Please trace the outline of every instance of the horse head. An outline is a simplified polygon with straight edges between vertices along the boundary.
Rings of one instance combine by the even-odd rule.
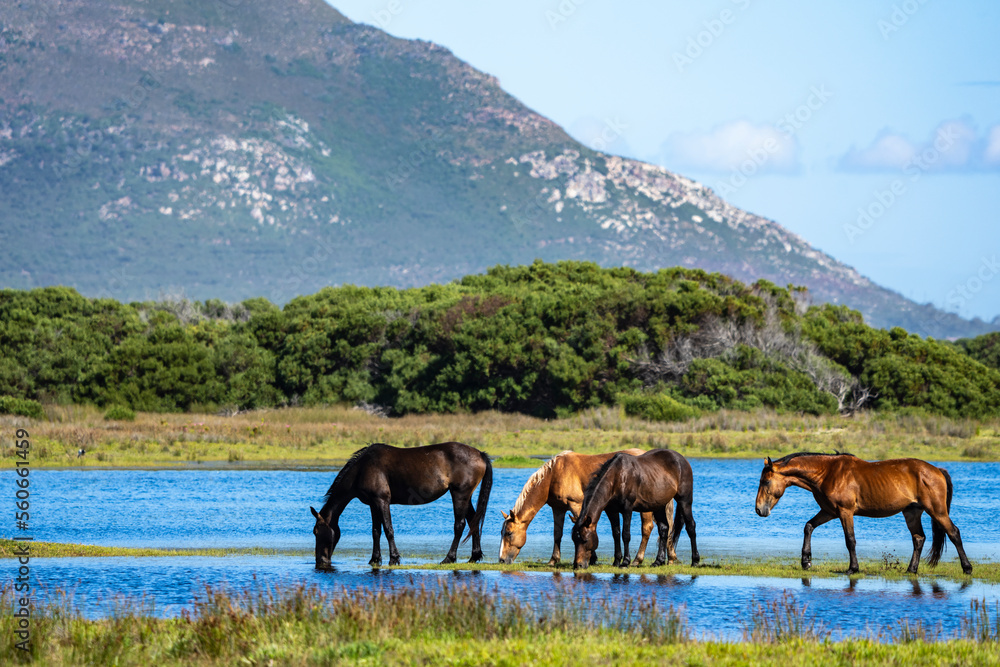
[[[597,528],[596,523],[588,516],[582,516],[575,524],[572,530],[572,538],[575,545],[574,569],[584,569],[589,565],[598,546]]]
[[[515,511],[511,510],[509,515],[501,511],[504,521],[501,530],[501,541],[499,555],[499,562],[503,564],[509,564],[513,562],[526,542],[526,531],[528,524],[517,517]]]
[[[315,555],[316,563],[316,567],[322,569],[327,569],[331,567],[331,560],[333,552],[340,538],[340,532],[339,525],[332,525],[325,519],[312,507],[309,508],[316,520],[313,531],[316,538]]]
[[[773,461],[767,456],[761,476],[756,499],[756,513],[762,517],[767,517],[772,509],[778,502],[789,485],[788,478],[774,470]]]

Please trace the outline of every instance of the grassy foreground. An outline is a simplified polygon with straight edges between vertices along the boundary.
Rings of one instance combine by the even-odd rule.
[[[844,665],[867,664],[1000,664],[1000,611],[977,602],[969,609],[958,637],[938,637],[918,623],[905,622],[858,639],[831,641],[829,633],[789,597],[747,609],[740,642],[695,639],[681,610],[658,608],[655,602],[634,598],[612,608],[602,601],[581,599],[552,600],[544,610],[465,586],[443,586],[436,588],[341,591],[332,595],[307,587],[237,593],[209,589],[181,618],[157,619],[135,606],[120,603],[110,618],[87,621],[66,604],[35,610],[32,616],[30,652],[19,651],[9,640],[0,645],[0,663],[135,665],[316,665],[337,664],[572,665],[602,663],[717,664]],[[0,600],[0,634],[9,639],[16,630],[14,601],[8,587]]]
[[[132,422],[104,420],[102,411],[86,406],[47,406],[45,421],[0,414],[0,469],[14,466],[14,432],[18,427],[29,430],[33,467],[95,466],[100,467],[177,467],[209,463],[231,466],[339,465],[361,446],[375,441],[407,447],[457,439],[494,455],[498,466],[519,467],[539,465],[541,458],[569,449],[588,454],[633,447],[648,448],[669,447],[687,456],[756,458],[781,455],[797,451],[848,451],[867,459],[911,457],[942,461],[973,460],[1000,460],[1000,421],[980,422],[914,414],[863,414],[855,417],[782,415],[765,411],[751,413],[722,411],[682,422],[660,423],[626,417],[621,410],[604,407],[567,418],[547,421],[521,415],[492,412],[450,415],[414,415],[390,420],[347,407],[293,408],[245,413],[233,416],[142,413]]]

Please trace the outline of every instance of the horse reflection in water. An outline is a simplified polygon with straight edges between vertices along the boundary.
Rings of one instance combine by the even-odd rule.
[[[466,523],[473,542],[470,562],[476,562],[482,559],[481,534],[492,483],[492,466],[487,454],[461,443],[450,442],[404,449],[382,444],[372,444],[354,453],[338,474],[325,496],[325,503],[320,510],[310,509],[316,521],[313,531],[316,538],[316,568],[330,568],[332,554],[340,538],[339,518],[348,504],[356,497],[371,508],[373,547],[370,565],[381,565],[380,539],[384,528],[390,551],[389,565],[399,565],[400,557],[395,541],[390,512],[390,504],[420,505],[432,502],[450,491],[454,508],[454,539],[442,563],[452,563],[456,561],[459,542]],[[473,491],[482,482],[476,506],[472,506]]]
[[[692,513],[693,489],[693,475],[689,462],[677,452],[665,448],[646,452],[640,456],[618,453],[607,461],[594,476],[586,490],[580,516],[573,529],[572,535],[575,546],[574,569],[585,568],[597,543],[596,525],[599,514],[609,509],[622,515],[623,567],[628,565],[631,515],[633,511],[652,512],[659,531],[658,551],[653,566],[675,561],[674,547],[681,529],[686,528],[691,543],[692,565],[698,565],[700,559],[696,542],[695,524]],[[665,508],[672,500],[676,500],[676,510],[671,531]]]
[[[756,513],[766,518],[790,485],[811,491],[821,510],[806,523],[801,558],[802,569],[811,568],[811,534],[815,528],[835,518],[840,518],[850,559],[848,575],[859,571],[854,530],[854,516],[885,517],[902,512],[912,537],[913,552],[907,571],[916,574],[925,538],[920,517],[925,510],[931,517],[933,541],[928,564],[934,567],[941,557],[947,535],[956,547],[964,574],[971,574],[972,568],[964,550],[959,530],[949,517],[954,485],[947,471],[917,459],[898,459],[876,462],[864,461],[850,454],[795,453],[773,461],[768,456],[762,471],[756,501]]]
[[[585,488],[599,468],[618,452],[592,455],[579,454],[571,451],[564,451],[550,459],[528,479],[509,514],[501,511],[504,521],[501,528],[501,542],[498,562],[508,564],[513,562],[527,541],[527,528],[541,509],[547,505],[551,507],[553,515],[554,543],[549,565],[559,564],[561,557],[561,543],[566,513],[570,513],[571,520],[576,521],[582,508]],[[638,566],[643,562],[648,540],[654,523],[652,512],[642,513],[642,539],[632,565]],[[610,510],[606,513],[611,524],[614,543],[614,566],[620,566],[622,559],[619,518],[618,514]],[[638,456],[645,452],[640,449],[627,449],[620,453]],[[673,509],[671,505],[667,509],[668,521],[672,524],[670,516]],[[592,552],[591,564],[596,563],[596,552]]]

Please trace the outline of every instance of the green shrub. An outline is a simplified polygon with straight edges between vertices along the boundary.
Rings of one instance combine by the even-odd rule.
[[[107,421],[134,421],[136,416],[136,412],[127,406],[119,405],[112,405],[105,413],[103,418]]]
[[[634,394],[621,396],[619,400],[627,415],[641,418],[651,421],[669,422],[674,421],[683,421],[700,415],[699,410],[684,404],[665,394]]]
[[[18,415],[36,419],[43,419],[45,414],[41,404],[35,400],[25,399],[9,396],[0,396],[0,414],[7,414]]]

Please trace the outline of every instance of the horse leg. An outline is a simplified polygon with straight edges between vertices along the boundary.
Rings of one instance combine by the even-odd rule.
[[[663,508],[655,510],[652,514],[658,528],[658,544],[657,555],[652,565],[654,567],[662,566],[668,556],[673,556],[669,562],[674,562],[677,560],[672,545],[672,531],[673,523],[667,510],[668,505]]]
[[[802,569],[806,570],[811,567],[811,535],[815,528],[833,519],[834,515],[829,513],[824,510],[821,510],[805,524],[804,531],[804,538],[801,555],[801,563]]]
[[[553,551],[548,565],[553,566],[559,564],[561,557],[561,541],[563,533],[566,510],[559,510],[553,509],[554,537],[554,542]]]
[[[972,566],[965,553],[958,527],[951,521],[947,515],[938,520],[957,550],[963,572],[967,575],[972,573]]]
[[[632,560],[628,554],[628,545],[632,538],[632,507],[626,507],[622,512],[622,550],[625,552],[620,563],[620,567],[628,567]]]
[[[667,547],[667,564],[678,562],[678,560],[675,549],[675,543],[670,538],[674,531],[674,512],[675,502],[672,498],[664,508],[664,518],[666,525]],[[655,522],[655,513],[654,520]]]
[[[373,549],[369,565],[376,566],[380,566],[382,562],[380,548],[380,543],[382,531],[382,514],[377,502],[373,502],[370,506],[372,521],[372,527]]]
[[[859,567],[856,552],[856,541],[854,531],[854,527],[853,514],[843,509],[840,514],[840,518],[844,532],[846,545],[849,552],[850,562],[847,574],[854,574],[859,571]]]
[[[471,504],[471,495],[466,512],[466,520],[469,527],[472,540],[472,554],[468,562],[473,563],[479,562],[483,558],[483,554],[481,544],[481,533],[479,524],[475,520],[475,507]]]
[[[465,514],[465,506],[471,502],[471,493],[467,496],[461,496],[452,490],[452,496],[454,511],[454,538],[449,550],[441,564],[448,564],[455,563],[457,558],[457,549],[466,523]]]
[[[689,498],[684,500],[678,501],[678,507],[679,511],[683,511],[685,528],[690,539],[692,556],[692,566],[697,566],[700,561],[700,555],[697,548],[696,541],[696,526],[692,512],[692,499]],[[675,533],[679,531],[675,524]]]
[[[925,534],[922,527],[921,517],[923,510],[920,506],[915,504],[903,510],[903,514],[908,528],[911,534],[913,545],[913,553],[907,571],[913,574],[917,574],[920,557],[925,541]]]
[[[621,539],[621,532],[619,520],[619,515],[607,509],[605,513],[611,525],[614,544],[614,553],[613,566],[616,567],[620,566],[622,560]],[[596,554],[592,554],[592,565],[596,563]]]
[[[390,506],[388,499],[379,501],[382,518],[383,527],[389,548],[389,566],[400,565],[400,555],[394,539],[394,530],[392,524]]]
[[[652,513],[646,512],[640,514],[641,520],[641,532],[642,538],[635,557],[632,562],[632,565],[638,567],[644,560],[645,553],[652,530],[653,526],[655,522]]]

